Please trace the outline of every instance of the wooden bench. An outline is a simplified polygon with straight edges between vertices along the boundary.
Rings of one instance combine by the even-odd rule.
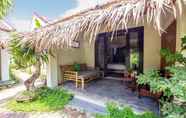
[[[85,88],[85,84],[86,84],[91,81],[98,78],[102,74],[99,70],[93,69],[88,68],[86,65],[87,64],[80,64],[80,71],[78,71],[78,72],[74,70],[74,65],[67,65],[61,66],[61,70],[63,75],[63,80],[66,81],[74,81],[76,86],[77,87],[81,86],[82,90],[83,89]]]

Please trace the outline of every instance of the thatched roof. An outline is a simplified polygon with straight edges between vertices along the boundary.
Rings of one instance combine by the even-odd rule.
[[[146,22],[153,26],[155,29],[161,33],[163,31],[161,23],[161,18],[162,16],[166,17],[167,14],[172,14],[172,17],[176,18],[180,14],[182,13],[182,7],[184,0],[114,0],[114,1],[101,5],[89,9],[61,19],[57,21],[26,35],[22,39],[22,43],[29,43],[33,46],[39,49],[45,49],[56,48],[56,47],[60,48],[74,40],[78,40],[79,36],[89,37],[90,40],[95,39],[96,36],[101,29],[107,30],[108,29],[112,29],[112,31],[117,31],[121,25],[123,29],[127,29],[128,24],[132,22],[132,23],[137,24]]]
[[[0,22],[0,49],[3,49],[7,47],[8,43],[8,42],[10,39],[10,34],[8,33],[15,31],[15,29],[8,23],[2,20]]]

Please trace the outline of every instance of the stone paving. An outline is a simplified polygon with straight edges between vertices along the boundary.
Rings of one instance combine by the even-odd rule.
[[[24,112],[15,112],[7,110],[4,106],[7,100],[8,99],[14,96],[19,92],[25,89],[23,85],[21,84],[16,86],[12,88],[1,91],[0,92],[0,118],[94,118],[93,114],[98,113],[105,114],[106,112],[105,104],[111,101],[118,102],[118,103],[126,106],[130,106],[137,112],[142,112],[148,110],[154,111],[154,112],[158,114],[158,105],[154,100],[149,98],[145,98],[145,97],[140,99],[137,97],[137,93],[130,92],[132,91],[128,89],[125,86],[121,81],[115,80],[102,79],[100,80],[93,81],[86,86],[85,90],[83,90],[75,88],[75,87],[74,83],[69,82],[65,84],[64,88],[69,90],[70,91],[75,94],[74,98],[64,110],[57,111],[53,112],[41,112],[43,113],[37,112],[26,113]]]
[[[6,100],[11,98],[20,92],[24,90],[25,90],[25,89],[24,85],[20,84],[15,86],[11,88],[10,88],[0,91],[0,103],[6,101]]]
[[[93,81],[88,84],[84,90],[82,90],[79,88],[75,88],[75,87],[74,83],[70,82],[68,82],[64,84],[64,88],[70,91],[75,94],[75,98],[71,104],[78,107],[88,109],[88,111],[98,113],[103,113],[106,111],[105,108],[105,104],[109,102],[116,102],[122,105],[126,106],[130,106],[138,113],[140,113],[146,111],[152,111],[156,113],[157,114],[159,114],[159,106],[157,102],[150,98],[146,97],[138,98],[137,93],[135,92],[130,91],[132,90],[127,89],[126,85],[120,81],[116,80],[106,79],[103,79],[99,80]],[[89,108],[91,103],[93,107]],[[81,105],[80,102],[80,101],[84,101],[84,103],[81,102]]]
[[[19,80],[20,83],[10,88],[5,89],[0,91],[0,103],[1,103],[7,100],[8,99],[12,98],[13,97],[20,92],[25,90],[25,85],[24,87],[23,81],[24,81],[28,78],[29,78],[30,75],[27,74],[20,71],[15,70],[17,71],[15,71],[16,75],[15,75],[18,79],[19,77],[20,82]]]

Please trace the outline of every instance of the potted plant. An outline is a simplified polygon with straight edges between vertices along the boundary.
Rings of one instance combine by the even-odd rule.
[[[132,68],[128,68],[127,73],[128,71],[128,77],[132,77],[133,69]]]
[[[164,78],[159,75],[159,71],[155,70],[150,70],[152,71],[148,71],[143,74],[140,74],[138,77],[138,78],[137,82],[139,86],[138,90],[139,94],[139,96],[147,96],[152,97],[156,99],[159,99],[162,95],[162,93],[163,95],[162,90],[164,90],[166,87],[162,85],[163,80]]]

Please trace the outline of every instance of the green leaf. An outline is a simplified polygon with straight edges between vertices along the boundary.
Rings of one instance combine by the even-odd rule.
[[[40,28],[41,26],[41,24],[38,19],[35,19],[35,28]]]

